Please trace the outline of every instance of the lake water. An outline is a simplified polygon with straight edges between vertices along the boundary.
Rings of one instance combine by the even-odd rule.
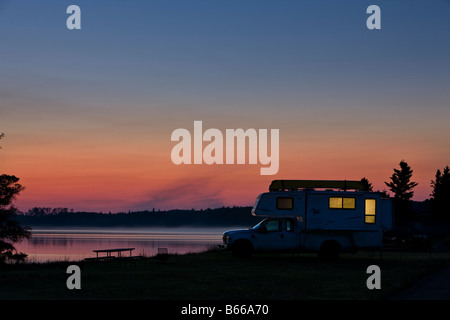
[[[134,248],[133,255],[155,256],[158,252],[158,248],[167,248],[169,254],[181,254],[202,252],[222,244],[222,235],[224,231],[241,227],[201,228],[181,228],[150,228],[146,229],[128,228],[124,229],[114,228],[105,229],[101,228],[91,229],[68,229],[60,228],[56,229],[50,228],[43,229],[33,228],[32,237],[14,245],[19,252],[27,253],[29,262],[65,261],[78,261],[90,257],[95,257],[96,253],[92,250],[122,248]]]

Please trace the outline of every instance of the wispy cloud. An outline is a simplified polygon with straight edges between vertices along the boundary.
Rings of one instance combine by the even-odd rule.
[[[141,210],[162,209],[166,210],[171,209],[186,209],[215,208],[225,205],[221,195],[222,189],[219,184],[209,177],[193,177],[188,180],[184,180],[179,183],[176,182],[171,185],[150,193],[147,199],[139,202],[134,205],[134,210]]]

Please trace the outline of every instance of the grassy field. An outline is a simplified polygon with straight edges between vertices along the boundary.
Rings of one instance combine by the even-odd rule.
[[[378,254],[371,258],[369,254],[344,254],[336,261],[322,261],[314,254],[288,255],[257,255],[247,259],[232,258],[229,252],[212,251],[207,253],[170,256],[168,260],[163,262],[151,257],[131,263],[103,262],[60,262],[56,263],[11,265],[0,267],[0,299],[119,299],[194,300],[201,299],[260,300],[322,299],[383,299],[409,285],[420,277],[437,269],[450,259],[448,254],[434,254],[430,257],[427,253],[383,253],[382,260]],[[66,270],[69,264],[78,264],[81,269],[81,290],[69,290],[66,286],[66,281],[69,275]],[[377,264],[381,269],[381,290],[368,290],[365,282],[369,276],[366,272],[368,265]]]

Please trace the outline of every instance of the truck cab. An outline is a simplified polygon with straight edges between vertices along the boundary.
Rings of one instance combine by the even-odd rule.
[[[293,217],[270,217],[263,220],[253,227],[245,230],[238,230],[228,231],[224,233],[223,240],[225,245],[231,248],[231,244],[233,244],[232,249],[233,256],[246,256],[250,254],[254,251],[261,252],[289,252],[298,251],[300,244],[300,225],[298,220]]]
[[[382,248],[383,232],[392,228],[392,206],[391,199],[383,198],[381,193],[363,190],[359,181],[336,181],[274,180],[271,185],[268,192],[259,195],[252,210],[252,215],[264,217],[262,221],[250,229],[226,231],[223,235],[224,246],[232,251],[234,256],[247,256],[254,252],[318,252],[321,256],[334,257],[338,256],[340,252],[353,251],[364,248]],[[331,190],[332,187],[339,190]],[[316,189],[327,188],[324,190]]]

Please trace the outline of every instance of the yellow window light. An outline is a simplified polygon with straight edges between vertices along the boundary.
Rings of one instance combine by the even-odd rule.
[[[376,211],[376,200],[374,199],[365,199],[365,223],[375,223]]]
[[[355,198],[343,198],[343,208],[346,209],[355,209]]]
[[[365,223],[372,224],[376,223],[375,222],[375,216],[366,215],[365,218]]]
[[[356,202],[355,198],[347,197],[330,197],[329,200],[329,208],[332,209],[355,209],[355,206]]]
[[[343,199],[340,197],[330,197],[329,200],[329,208],[332,209],[341,209],[343,207],[342,202]]]

